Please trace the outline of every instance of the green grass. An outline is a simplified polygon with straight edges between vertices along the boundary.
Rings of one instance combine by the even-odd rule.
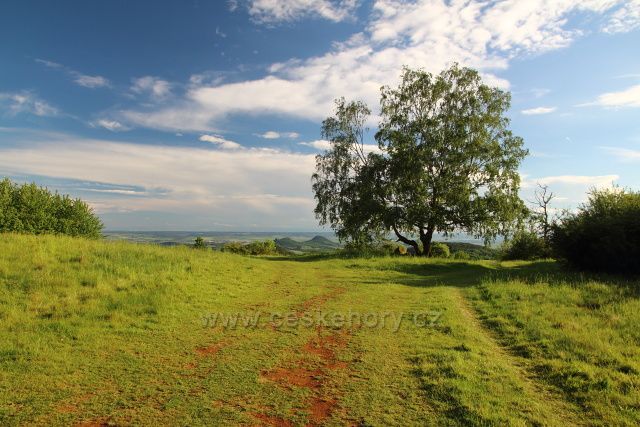
[[[210,251],[43,236],[0,235],[0,425],[67,425],[72,424],[155,425],[304,424],[352,425],[635,425],[640,422],[640,312],[639,282],[565,274],[554,262],[512,263],[405,258],[344,259],[327,257],[255,258]],[[256,327],[224,328],[203,323],[212,313],[258,313],[262,314]],[[384,326],[344,325],[333,314],[404,314],[398,329],[389,321]],[[331,314],[325,325],[273,326],[270,313],[292,314],[298,321],[319,312]],[[418,324],[411,320],[418,314],[427,316]]]

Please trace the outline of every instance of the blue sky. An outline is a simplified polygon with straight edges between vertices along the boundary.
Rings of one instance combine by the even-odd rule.
[[[511,119],[514,132],[523,137],[531,153],[521,166],[523,199],[531,199],[536,183],[548,184],[556,195],[556,208],[574,208],[584,201],[589,188],[617,185],[640,189],[640,0],[471,1],[319,0],[155,1],[5,1],[0,6],[0,151],[0,175],[19,181],[32,181],[88,200],[110,229],[155,230],[316,230],[310,182],[315,156],[326,144],[320,137],[320,123],[331,111],[333,98],[362,99],[376,112],[380,85],[396,83],[403,64],[437,72],[455,61],[479,69],[487,82],[512,91]]]

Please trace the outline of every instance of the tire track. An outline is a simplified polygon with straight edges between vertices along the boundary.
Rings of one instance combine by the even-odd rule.
[[[557,424],[579,425],[583,424],[578,416],[578,409],[545,384],[539,381],[534,374],[529,371],[525,363],[509,351],[508,347],[503,346],[491,330],[484,325],[478,316],[476,311],[469,302],[460,288],[452,288],[454,304],[476,336],[485,346],[489,353],[501,361],[504,369],[510,372],[522,388],[527,396],[535,397],[545,408],[549,409],[561,423]]]

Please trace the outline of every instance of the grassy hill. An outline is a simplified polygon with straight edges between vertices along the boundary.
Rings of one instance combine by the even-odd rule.
[[[274,239],[277,246],[287,251],[296,252],[324,252],[333,251],[340,248],[340,244],[325,237],[318,235],[309,240],[303,241],[298,241],[288,237],[280,239]]]
[[[640,303],[637,282],[562,273],[554,262],[456,261],[407,257],[370,259],[251,257],[186,248],[74,239],[65,237],[0,235],[0,425],[345,425],[480,425],[637,425],[640,421]]]

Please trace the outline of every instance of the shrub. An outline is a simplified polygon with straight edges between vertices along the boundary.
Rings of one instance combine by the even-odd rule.
[[[440,242],[433,242],[431,245],[429,256],[431,257],[444,258],[449,258],[450,256],[450,251],[449,247],[445,244]]]
[[[394,255],[397,255],[402,256],[407,255],[407,249],[405,246],[399,245],[394,249]]]
[[[255,241],[245,245],[248,254],[253,255],[272,255],[278,253],[276,245],[273,240],[265,240],[263,241]]]
[[[349,257],[373,257],[388,256],[402,254],[406,254],[406,247],[396,242],[386,239],[383,239],[366,242],[360,242],[350,241],[346,243],[340,253]]]
[[[457,251],[453,253],[453,258],[459,260],[469,260],[471,259],[471,255],[468,253],[464,251]]]
[[[222,250],[224,252],[229,252],[233,253],[244,254],[246,253],[243,244],[239,242],[228,242],[223,245]]]
[[[552,246],[557,256],[565,260],[572,266],[579,269],[615,273],[640,273],[640,193],[627,190],[615,189],[611,190],[593,190],[590,194],[587,204],[582,206],[576,214],[569,216],[552,228]]]
[[[256,241],[245,244],[238,242],[231,242],[225,243],[222,249],[223,251],[247,255],[274,255],[280,253],[274,241],[272,240],[265,240],[263,241]]]
[[[517,233],[516,233],[514,237],[503,245],[501,257],[504,260],[532,260],[550,257],[549,250],[543,239],[533,232],[522,231]]]
[[[207,246],[203,238],[199,236],[195,238],[194,244],[194,248],[201,249],[206,249],[207,247]]]
[[[92,238],[101,238],[102,223],[89,206],[83,201],[79,199],[73,199],[68,196],[50,192],[48,189],[31,184],[18,185],[5,178],[0,183],[0,232],[12,232],[32,234],[62,234]]]

